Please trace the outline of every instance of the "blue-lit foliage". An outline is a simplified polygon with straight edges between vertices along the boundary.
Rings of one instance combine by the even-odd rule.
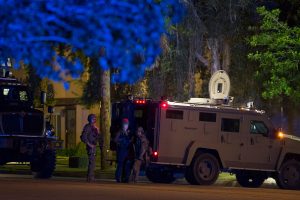
[[[179,0],[164,0],[160,1],[156,0],[0,0],[0,61],[9,58],[13,58],[18,64],[20,60],[26,64],[30,63],[42,77],[48,77],[54,80],[62,80],[65,75],[71,75],[74,77],[80,75],[83,70],[83,66],[80,60],[74,60],[67,59],[57,53],[55,49],[61,45],[67,45],[72,47],[72,52],[81,51],[87,56],[99,58],[99,66],[105,69],[112,68],[116,68],[119,73],[113,77],[113,81],[133,83],[144,74],[145,69],[151,65],[160,52],[160,37],[165,32],[169,25],[178,21],[184,10]],[[165,20],[167,16],[171,20]],[[166,25],[166,21],[170,21],[170,23]]]

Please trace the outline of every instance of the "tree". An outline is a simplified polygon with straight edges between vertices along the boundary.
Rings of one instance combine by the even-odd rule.
[[[88,58],[86,62],[86,66],[85,67],[87,72],[86,72],[88,77],[87,78],[83,80],[82,84],[83,88],[83,93],[81,99],[82,103],[88,107],[89,108],[92,106],[101,102],[101,68],[97,67],[97,59],[92,58]]]
[[[205,65],[210,68],[211,72],[213,73],[217,70],[222,69],[228,71],[231,61],[231,44],[234,38],[235,38],[239,35],[240,25],[243,21],[242,22],[242,17],[243,13],[253,5],[253,1],[247,0],[235,0],[237,1],[227,0],[212,1],[206,0],[202,0],[198,1],[194,1],[194,12],[197,17],[201,20],[205,28],[204,37],[206,51],[204,51],[197,53],[197,58]],[[209,57],[208,59],[204,52],[208,52]]]
[[[258,67],[256,69],[256,80],[261,83],[262,97],[267,101],[272,102],[271,110],[277,112],[281,112],[281,126],[291,133],[295,134],[295,116],[298,115],[297,110],[299,108],[300,92],[300,72],[299,68],[300,58],[300,28],[292,23],[290,27],[287,23],[289,19],[282,17],[286,22],[279,20],[280,12],[278,9],[268,11],[265,7],[259,7],[257,10],[261,17],[261,22],[255,35],[252,36],[249,41],[251,46],[256,50],[248,55],[250,59],[258,63]],[[283,123],[283,116],[287,116],[287,123]]]
[[[235,42],[242,39],[244,44],[244,29],[249,25],[245,23],[245,16],[248,15],[249,10],[255,12],[254,2],[249,0],[220,0],[216,1],[202,0],[187,0],[187,11],[181,23],[170,28],[169,33],[172,36],[162,41],[165,52],[161,55],[155,68],[148,74],[150,86],[150,90],[154,90],[149,94],[170,96],[177,100],[182,101],[192,97],[208,96],[208,82],[211,74],[218,70],[222,69],[229,72],[232,65],[232,60],[237,55],[232,53],[233,48],[235,51]],[[239,53],[237,50],[235,53]]]
[[[105,137],[104,152],[107,152],[110,136],[108,128],[110,124],[106,116],[109,116],[109,101],[109,83],[103,80],[109,81],[109,69],[117,69],[118,73],[112,75],[112,81],[133,83],[144,75],[145,69],[151,65],[160,53],[160,37],[172,23],[176,23],[183,12],[182,5],[178,0],[166,0],[162,1],[152,0],[145,1],[133,0],[125,1],[113,0],[108,1],[102,0],[92,0],[88,1],[72,0],[27,1],[9,0],[0,0],[0,64],[8,58],[14,59],[17,67],[21,60],[26,64],[31,64],[40,76],[63,81],[68,76],[79,77],[84,68],[80,59],[76,57],[66,57],[57,51],[61,46],[70,47],[70,53],[81,52],[86,56],[97,60],[95,67],[102,67],[101,84],[102,93],[101,100],[101,114],[105,115],[105,121],[101,126],[101,130]],[[165,17],[169,17],[169,23],[165,23]],[[101,158],[106,160],[106,154]],[[65,87],[68,88],[67,81]]]
[[[290,26],[299,26],[300,24],[300,1],[296,0],[274,0],[279,4],[280,12],[281,10],[279,17],[280,20],[283,21],[288,22],[286,23]]]
[[[171,22],[177,22],[179,14],[183,12],[178,0],[158,1],[153,0],[141,2],[136,0],[126,1],[102,1],[98,0],[86,1],[70,0],[62,1],[58,0],[40,1],[20,1],[14,0],[8,1],[0,0],[1,13],[0,32],[0,59],[5,60],[9,58],[15,59],[17,65],[22,59],[25,63],[29,63],[37,69],[37,73],[42,76],[47,76],[55,80],[61,80],[66,76],[70,75],[78,77],[83,70],[82,64],[79,59],[69,60],[62,55],[58,55],[54,48],[62,44],[71,46],[71,51],[74,52],[81,50],[87,57],[97,57],[100,66],[104,69],[108,69],[111,67],[119,69],[119,74],[113,75],[113,80],[132,83],[142,76],[145,69],[153,63],[156,57],[160,52],[160,36],[164,33],[166,28],[164,18],[171,15]]]
[[[270,11],[266,10],[265,7],[258,7],[257,12],[263,17],[259,28],[259,32],[250,38],[250,45],[258,50],[249,54],[248,57],[252,60],[256,61],[259,65],[256,75],[261,82],[263,87],[262,96],[266,99],[279,99],[281,100],[286,97],[296,102],[300,100],[300,73],[299,69],[300,57],[300,27],[289,27],[286,23],[279,21],[279,16],[280,12],[278,9]]]

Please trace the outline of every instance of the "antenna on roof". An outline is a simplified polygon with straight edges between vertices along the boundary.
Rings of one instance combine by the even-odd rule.
[[[211,98],[192,98],[188,101],[189,103],[202,104],[209,104],[218,105],[222,104],[224,105],[228,105],[233,102],[233,97],[229,97],[230,89],[230,80],[228,74],[223,70],[219,70],[214,73],[210,79],[209,84],[209,97]]]
[[[219,70],[214,73],[210,79],[209,84],[209,94],[211,99],[219,100],[220,99],[222,100],[229,97],[228,96],[230,91],[230,80],[228,74],[223,70]]]

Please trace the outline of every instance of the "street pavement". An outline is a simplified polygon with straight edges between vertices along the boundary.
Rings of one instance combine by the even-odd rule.
[[[247,188],[243,188],[236,185],[229,185],[223,182],[218,182],[212,186],[196,186],[188,185],[185,181],[180,180],[173,184],[154,184],[144,180],[137,184],[121,184],[109,179],[105,180],[98,180],[94,183],[87,183],[81,178],[73,178],[55,177],[49,180],[40,180],[34,179],[30,176],[10,175],[2,174],[0,177],[0,200],[42,200],[66,200],[70,199],[75,200],[130,200],[159,200],[170,199],[174,200],[179,199],[186,199],[190,200],[194,199],[217,200],[250,200],[254,199],[259,200],[274,200],[278,199],[283,200],[297,200],[300,196],[300,191],[296,191],[282,190],[277,188],[272,181],[266,182],[262,188],[255,189]]]

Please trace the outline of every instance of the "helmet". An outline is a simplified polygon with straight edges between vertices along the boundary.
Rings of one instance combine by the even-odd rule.
[[[123,118],[122,121],[123,124],[129,124],[129,120],[127,118]]]
[[[138,126],[137,133],[140,132],[143,136],[145,133],[143,127],[140,126],[139,128]]]
[[[90,123],[92,119],[97,117],[96,116],[95,114],[89,114],[88,117],[87,121],[88,120]]]

